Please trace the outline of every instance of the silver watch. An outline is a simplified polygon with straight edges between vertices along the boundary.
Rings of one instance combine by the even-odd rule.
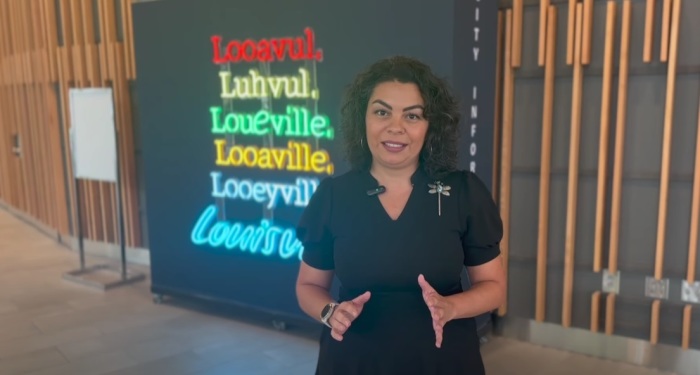
[[[321,322],[330,328],[332,328],[328,321],[330,321],[329,320],[333,314],[335,309],[338,305],[338,304],[337,304],[333,302],[326,304],[323,309],[320,316],[321,320]]]

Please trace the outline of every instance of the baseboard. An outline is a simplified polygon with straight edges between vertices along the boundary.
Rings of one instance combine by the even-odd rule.
[[[664,344],[652,344],[648,341],[614,335],[608,335],[579,328],[565,328],[558,324],[534,321],[529,319],[513,317],[498,318],[493,334],[562,350],[627,363],[674,373],[680,375],[695,375],[700,374],[700,351]]]
[[[121,248],[119,244],[115,244],[102,242],[93,241],[88,239],[84,239],[83,243],[85,254],[91,256],[97,256],[112,259],[121,259]],[[149,249],[129,247],[125,248],[127,262],[141,265],[150,266],[150,254]],[[59,241],[75,252],[78,252],[78,239],[71,236],[62,236]]]
[[[4,202],[5,201],[0,200],[0,207],[20,220],[28,224],[43,234],[58,241],[60,236],[59,232],[57,230],[46,225],[40,221],[25,213],[20,211]]]
[[[55,240],[56,242],[77,253],[78,249],[78,241],[76,237],[63,235],[54,228],[48,226],[27,214],[20,211],[0,200],[0,208],[5,210],[22,221],[33,227],[43,234]],[[86,255],[100,257],[117,260],[121,260],[121,249],[119,244],[101,242],[85,239],[83,244]],[[150,254],[149,249],[132,247],[126,247],[126,258],[128,263],[150,266]]]

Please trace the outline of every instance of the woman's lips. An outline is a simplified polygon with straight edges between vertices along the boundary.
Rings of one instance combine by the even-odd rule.
[[[382,144],[387,151],[392,152],[399,152],[406,148],[407,144],[402,143],[398,142],[394,142],[384,141],[386,142],[382,142]]]

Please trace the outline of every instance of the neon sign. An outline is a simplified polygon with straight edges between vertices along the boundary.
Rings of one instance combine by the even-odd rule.
[[[211,198],[231,200],[250,205],[259,204],[262,210],[259,223],[246,223],[226,217],[233,211],[242,212],[233,204],[224,204],[229,209],[221,209],[215,204],[208,205],[199,216],[190,233],[190,240],[195,246],[229,250],[238,249],[240,252],[285,260],[301,258],[303,247],[296,237],[295,229],[275,225],[272,219],[275,209],[281,205],[296,208],[306,207],[320,182],[318,177],[298,175],[287,182],[282,181],[254,180],[245,176],[245,169],[332,175],[335,168],[328,151],[322,148],[322,141],[334,139],[335,131],[328,116],[317,112],[320,94],[316,80],[316,63],[323,60],[323,51],[315,47],[315,36],[312,28],[305,28],[302,36],[261,39],[231,40],[225,43],[220,35],[210,37],[213,64],[222,65],[217,70],[220,97],[225,103],[209,107],[211,126],[209,130],[213,137],[213,162],[218,168],[236,168],[235,177],[225,177],[225,171],[210,171]],[[306,60],[304,65],[296,68],[297,74],[272,74],[271,62],[295,61]],[[244,100],[250,102],[255,99],[260,100],[261,109],[247,112],[239,112],[235,100]],[[248,74],[233,74],[237,63],[254,63],[243,71]],[[285,113],[274,113],[273,106],[279,110],[285,107]],[[258,137],[258,142],[251,142],[251,137]],[[276,101],[281,99],[286,102],[278,105]],[[293,100],[304,105],[288,103]]]
[[[222,55],[222,37],[217,35],[211,37],[211,41],[213,49],[213,59],[214,64],[224,64],[230,62],[235,63],[243,61],[248,62],[264,62],[283,61],[287,58],[293,61],[306,60],[314,60],[319,62],[323,60],[323,53],[321,49],[315,49],[315,37],[314,32],[310,27],[304,30],[304,36],[275,38],[255,40],[247,39],[244,41],[232,40],[227,43],[225,50]]]
[[[259,226],[247,225],[237,222],[233,223],[226,221],[216,221],[218,210],[215,205],[210,205],[202,212],[191,233],[191,242],[196,245],[207,245],[213,248],[225,247],[228,251],[237,248],[241,251],[253,254],[260,254],[267,257],[276,256],[282,259],[289,259],[296,256],[300,261],[303,253],[303,247],[296,237],[294,230],[273,225],[270,220],[262,219]]]

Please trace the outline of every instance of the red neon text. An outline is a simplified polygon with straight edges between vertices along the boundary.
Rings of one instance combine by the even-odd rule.
[[[287,58],[294,61],[303,60],[310,60],[323,61],[323,51],[320,49],[314,49],[315,39],[314,31],[310,28],[304,29],[304,36],[275,38],[255,40],[247,39],[243,41],[235,40],[229,41],[223,49],[222,46],[222,37],[217,35],[211,37],[213,52],[213,62],[216,64],[235,63],[243,61],[248,62],[262,62],[283,61]]]

